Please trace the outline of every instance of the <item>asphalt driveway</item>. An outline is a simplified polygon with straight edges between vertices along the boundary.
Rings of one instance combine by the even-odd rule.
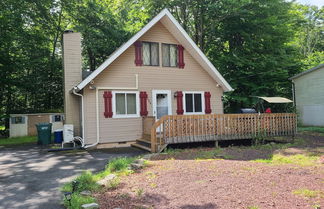
[[[79,153],[66,153],[60,152],[50,153],[37,147],[15,148],[0,148],[0,209],[17,208],[31,209],[38,208],[54,209],[63,208],[61,204],[62,194],[59,189],[62,184],[72,179],[84,170],[98,171],[102,170],[109,160],[116,157],[129,156],[134,156],[144,153],[136,148],[124,148],[104,150],[97,150],[88,152],[84,151]]]

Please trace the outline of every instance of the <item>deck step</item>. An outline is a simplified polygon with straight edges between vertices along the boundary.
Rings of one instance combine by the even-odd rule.
[[[144,140],[150,141],[151,139],[151,135],[147,134],[144,134],[142,137],[142,139],[146,139]]]
[[[137,143],[133,143],[131,146],[146,150],[147,151],[151,152],[151,148],[150,147],[139,144],[136,142]]]
[[[146,139],[137,139],[136,142],[140,142],[141,144],[144,143],[145,143],[146,146],[147,144],[150,145],[151,143],[151,141]]]

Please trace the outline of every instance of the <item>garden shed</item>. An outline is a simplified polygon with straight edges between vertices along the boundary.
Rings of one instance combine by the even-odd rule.
[[[324,126],[324,63],[305,71],[290,78],[293,83],[293,90],[294,100],[298,114],[300,123],[306,126]]]
[[[62,129],[63,127],[63,113],[35,113],[33,114],[10,114],[10,137],[27,136],[33,136],[37,135],[37,132],[35,124],[40,123],[52,123],[52,132],[57,129]]]

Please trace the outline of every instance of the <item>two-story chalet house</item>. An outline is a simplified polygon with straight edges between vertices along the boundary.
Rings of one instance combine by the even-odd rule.
[[[173,115],[223,113],[223,107],[222,98],[223,92],[232,91],[231,87],[188,35],[167,9],[165,9],[152,19],[148,24],[117,50],[99,67],[82,81],[80,33],[66,32],[64,36],[64,65],[65,99],[65,123],[74,124],[75,134],[80,134],[87,145],[95,145],[103,143],[117,143],[132,142],[142,137],[143,129],[143,118],[153,116],[155,120],[166,114]]]

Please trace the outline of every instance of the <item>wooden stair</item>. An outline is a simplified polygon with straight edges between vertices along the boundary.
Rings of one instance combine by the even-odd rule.
[[[132,144],[133,147],[135,147],[151,152],[151,136],[149,135],[144,135],[141,139],[137,139],[135,143]]]

